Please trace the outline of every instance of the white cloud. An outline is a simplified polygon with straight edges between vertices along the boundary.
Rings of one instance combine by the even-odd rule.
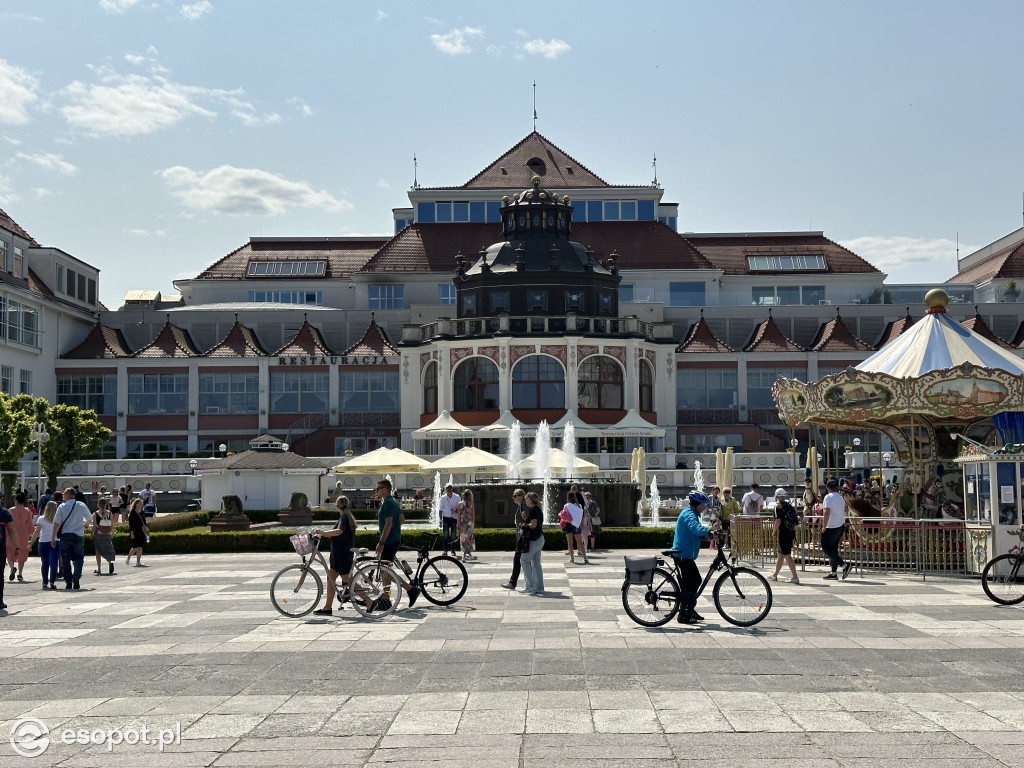
[[[444,34],[433,34],[429,37],[433,45],[441,52],[449,55],[470,54],[472,49],[467,42],[469,38],[483,37],[483,29],[468,26],[454,29]]]
[[[136,74],[122,75],[108,69],[98,69],[99,83],[73,82],[58,94],[70,102],[61,108],[61,114],[72,127],[82,129],[93,135],[129,136],[150,133],[173,126],[189,116],[196,115],[212,118],[218,113],[209,107],[224,106],[246,126],[278,123],[282,118],[275,112],[260,113],[251,102],[246,101],[242,90],[214,89],[177,83],[161,74],[151,76]]]
[[[0,173],[0,207],[9,207],[10,204],[20,200],[20,196],[14,191],[14,187],[10,178]]]
[[[496,57],[500,57],[504,48],[500,45],[492,44],[486,48],[486,54]]]
[[[99,5],[101,9],[109,13],[116,13],[121,14],[138,4],[142,0],[100,0]]]
[[[27,108],[38,99],[36,94],[39,84],[37,80],[25,70],[11,64],[4,59],[0,59],[0,123],[20,125],[27,123],[29,119]]]
[[[50,189],[42,187],[35,187],[31,189],[35,196],[35,199],[39,200],[54,194],[54,191]]]
[[[151,45],[142,53],[136,52],[130,52],[124,55],[125,60],[134,65],[141,65],[147,63],[155,63],[159,53],[155,46]]]
[[[304,117],[308,117],[312,116],[313,112],[312,110],[301,97],[296,96],[287,100],[287,104],[295,109]]]
[[[559,56],[571,50],[571,46],[563,40],[557,39],[552,39],[548,41],[541,39],[534,39],[523,44],[523,48],[525,52],[531,55],[540,55],[549,59],[555,59]]]
[[[181,16],[189,20],[196,20],[213,10],[213,4],[208,0],[200,0],[199,2],[188,4],[184,4],[179,8]]]
[[[53,170],[67,176],[74,175],[77,170],[76,166],[69,162],[64,160],[60,155],[51,153],[40,153],[28,154],[21,152],[17,152],[16,157],[33,163],[47,170]]]
[[[165,237],[167,234],[166,230],[156,230],[152,231],[142,228],[132,228],[123,230],[125,234],[128,234],[133,236],[146,238],[151,237]]]
[[[945,281],[957,272],[956,251],[956,241],[943,238],[916,238],[905,236],[863,236],[839,243],[844,247],[854,252],[882,271],[888,274],[887,283],[915,283]],[[960,243],[960,254],[970,253],[980,247]]]
[[[389,16],[383,9],[377,8],[376,19],[378,23],[382,21]]]
[[[375,185],[377,188],[385,190],[391,189],[391,184],[384,179],[385,178],[381,178],[377,180]]]
[[[354,208],[350,202],[338,199],[325,191],[316,191],[306,183],[292,181],[264,170],[223,165],[205,173],[182,166],[173,166],[157,173],[186,208],[198,211],[209,211],[231,215],[281,215],[289,208],[316,208],[331,212],[344,212]]]

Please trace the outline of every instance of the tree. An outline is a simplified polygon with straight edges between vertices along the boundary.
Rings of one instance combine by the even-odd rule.
[[[98,451],[111,435],[111,431],[100,422],[95,412],[64,404],[59,404],[48,407],[44,419],[51,438],[43,444],[42,455],[42,467],[47,477],[47,484],[51,487],[55,487],[58,476],[66,465],[79,460]]]
[[[21,395],[16,398],[0,391],[0,465],[0,471],[16,472],[22,458],[31,447],[30,435],[32,424],[30,416],[24,411],[22,399],[26,398],[31,401],[30,397]],[[14,485],[14,475],[3,475],[2,487],[5,497],[11,497]]]
[[[1015,280],[1012,278],[1007,281],[1004,293],[1004,301],[1012,303],[1016,302],[1020,294],[1020,291]]]

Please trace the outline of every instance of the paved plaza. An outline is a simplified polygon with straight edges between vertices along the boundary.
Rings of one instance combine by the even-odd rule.
[[[484,552],[470,570],[468,594],[451,609],[420,602],[380,623],[361,619],[350,608],[330,618],[285,619],[275,612],[267,596],[270,579],[293,555],[209,555],[148,557],[149,568],[119,566],[116,577],[86,576],[81,592],[41,591],[33,558],[28,584],[7,583],[8,614],[0,614],[0,765],[123,766],[441,765],[450,766],[668,766],[709,759],[722,766],[1020,766],[1024,752],[1024,608],[990,604],[977,581],[870,573],[839,583],[822,581],[820,568],[808,568],[801,584],[775,583],[775,606],[763,624],[747,631],[725,624],[704,598],[697,607],[708,620],[701,629],[673,624],[653,631],[631,624],[620,606],[623,552],[597,552],[591,565],[571,565],[557,552],[543,555],[547,596],[538,599],[500,588],[509,574],[510,554]],[[181,741],[167,745],[60,743],[64,731],[141,733],[142,726]],[[50,746],[37,758],[18,757],[7,737],[23,717],[38,718],[49,730]]]

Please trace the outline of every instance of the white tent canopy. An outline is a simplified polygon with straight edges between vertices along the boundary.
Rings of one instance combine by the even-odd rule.
[[[664,437],[665,429],[652,424],[641,416],[635,409],[630,409],[618,423],[602,429],[603,433],[609,437],[636,437],[649,438]]]
[[[467,446],[426,466],[424,470],[457,473],[503,473],[507,471],[508,463],[505,459],[472,446]]]
[[[463,425],[453,418],[448,410],[442,410],[439,416],[432,422],[426,426],[412,432],[413,439],[420,440],[455,439],[473,436],[475,430]]]
[[[477,430],[482,437],[502,437],[506,436],[510,433],[512,428],[518,421],[510,410],[505,410],[497,420],[491,424],[480,428]],[[521,429],[524,433],[526,430],[521,424]]]
[[[568,409],[566,414],[560,419],[549,427],[550,433],[555,434],[563,434],[569,422],[573,423],[576,436],[595,436],[603,433],[603,428],[597,428],[582,422],[578,414]]]

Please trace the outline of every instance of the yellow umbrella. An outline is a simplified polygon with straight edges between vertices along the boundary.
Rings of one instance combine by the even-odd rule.
[[[817,494],[819,486],[819,459],[816,447],[812,445],[807,452],[806,468],[810,470],[810,477],[812,481],[812,487]]]
[[[638,484],[640,487],[642,492],[646,485],[646,478],[647,474],[646,469],[646,452],[644,448],[641,447],[637,449],[637,464]]]
[[[637,454],[638,448],[633,448],[631,456],[631,461],[629,478],[629,482],[634,482],[636,477],[637,467]]]
[[[715,454],[715,484],[720,487],[724,487],[723,479],[724,475],[724,455],[720,448],[717,448]]]
[[[717,483],[722,487],[732,487],[734,483],[733,460],[733,447],[728,445],[723,460],[723,474],[721,482]]]
[[[574,462],[571,468],[569,466],[568,457],[565,452],[557,448],[551,448],[549,460],[552,473],[558,475],[576,477],[583,475],[593,474],[600,471],[600,467],[578,456],[574,456]],[[534,459],[531,455],[520,464],[520,476],[525,477],[537,477],[538,468]]]
[[[508,463],[505,459],[482,450],[471,446],[467,446],[426,466],[426,471],[440,471],[460,473],[505,473],[508,468]]]
[[[381,447],[361,456],[357,456],[335,467],[335,472],[367,471],[378,474],[393,473],[416,472],[423,471],[429,462],[401,449]]]

